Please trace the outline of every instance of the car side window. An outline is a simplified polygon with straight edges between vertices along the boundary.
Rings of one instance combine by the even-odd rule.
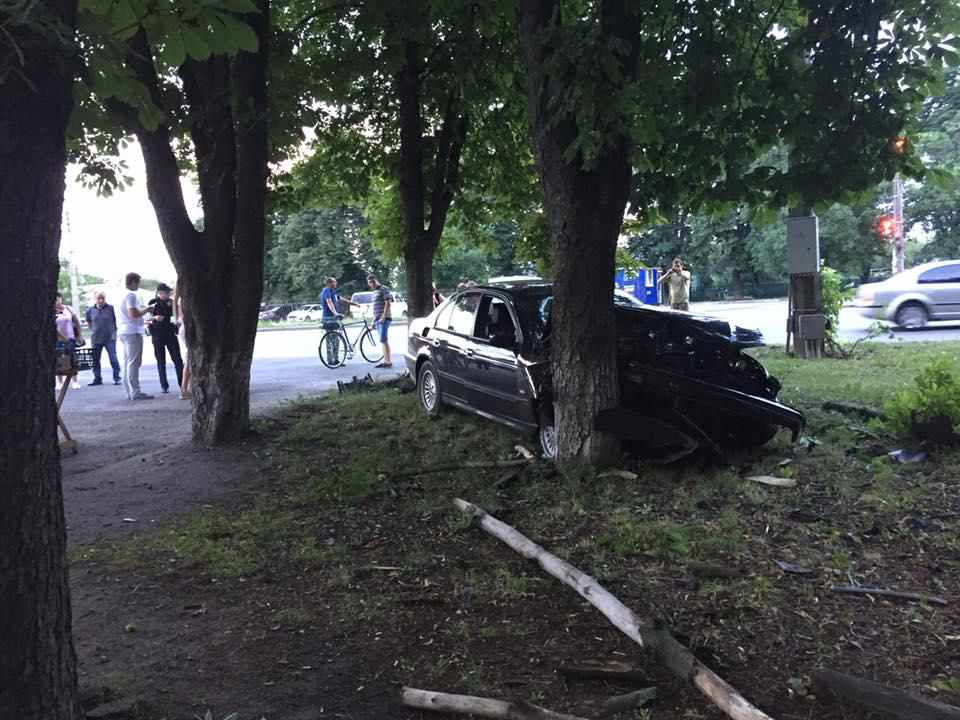
[[[923,273],[918,277],[918,282],[922,284],[937,283],[960,283],[960,264],[953,264],[934,268]]]
[[[476,293],[469,293],[460,296],[445,310],[441,314],[437,322],[437,327],[465,336],[472,336],[474,332],[475,318],[476,312],[480,299],[480,295]]]
[[[516,330],[514,322],[507,305],[502,299],[491,295],[483,295],[477,316],[476,331],[476,338],[487,340],[499,347],[508,347],[516,342]]]

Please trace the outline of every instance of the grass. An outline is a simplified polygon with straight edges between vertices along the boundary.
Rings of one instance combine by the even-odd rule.
[[[901,664],[898,657],[924,657],[941,652],[938,638],[952,633],[948,616],[935,608],[837,598],[828,587],[853,581],[950,596],[960,569],[958,482],[954,469],[960,453],[947,451],[915,466],[894,464],[885,453],[899,442],[881,429],[820,408],[826,398],[880,406],[935,356],[960,352],[960,344],[869,345],[858,360],[800,361],[768,348],[757,355],[784,384],[783,398],[807,412],[809,433],[820,445],[793,446],[784,432],[767,446],[708,469],[691,462],[665,468],[639,467],[639,479],[597,478],[588,467],[566,477],[539,463],[501,491],[494,485],[502,472],[477,470],[410,476],[410,469],[437,464],[506,458],[523,438],[492,423],[451,411],[431,421],[418,410],[414,396],[384,390],[296,402],[257,424],[265,487],[238,507],[202,509],[159,531],[109,547],[85,548],[78,559],[106,563],[111,571],[145,573],[159,582],[217,581],[218,592],[244,597],[256,586],[278,593],[268,622],[288,628],[335,627],[346,635],[372,632],[376,642],[354,646],[355,661],[378,668],[389,656],[392,670],[376,671],[383,683],[417,682],[422,686],[503,697],[505,681],[536,676],[530,692],[555,697],[568,691],[540,663],[633,649],[574,595],[477,529],[449,504],[454,496],[470,499],[597,578],[639,612],[661,617],[725,663],[725,670],[768,708],[778,707],[785,683],[823,664],[904,686],[917,685],[946,693],[956,691],[954,676],[936,676],[929,663]],[[794,490],[757,485],[744,479],[754,473],[796,477]],[[737,570],[725,579],[691,579],[693,564]],[[680,694],[675,709],[657,707],[656,717],[685,718],[683,706],[702,701]],[[782,573],[774,559],[810,568],[816,575],[799,577]],[[847,642],[859,638],[869,637],[868,657]],[[819,707],[813,716],[843,718]],[[892,628],[911,627],[906,637]]]

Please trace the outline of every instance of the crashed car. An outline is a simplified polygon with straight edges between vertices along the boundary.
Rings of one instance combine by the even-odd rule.
[[[726,449],[763,445],[785,427],[797,437],[804,425],[803,414],[777,401],[780,384],[745,349],[764,345],[760,332],[730,326],[726,321],[658,307],[615,304],[621,394],[619,407],[599,413],[596,429],[619,437],[639,454],[665,463],[700,449],[721,458]],[[419,404],[428,415],[438,414],[447,405],[508,425],[514,429],[537,434],[543,454],[550,459],[556,455],[556,435],[553,418],[551,366],[549,358],[552,285],[546,282],[477,286],[453,295],[426,317],[409,322],[406,364],[416,383]]]

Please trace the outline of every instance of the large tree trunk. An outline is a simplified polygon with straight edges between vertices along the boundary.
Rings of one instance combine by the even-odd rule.
[[[433,257],[440,243],[448,212],[459,186],[459,163],[468,128],[468,118],[463,106],[459,88],[452,88],[447,100],[442,124],[434,145],[432,185],[429,195],[429,220],[427,214],[427,192],[424,177],[424,125],[421,108],[421,46],[417,41],[407,40],[403,42],[404,62],[395,77],[395,87],[399,102],[400,156],[398,175],[404,233],[403,252],[406,268],[408,313],[410,317],[422,317],[432,311],[432,275]]]
[[[555,58],[551,39],[561,20],[558,0],[523,0],[520,5],[519,35],[528,85],[528,108],[538,168],[544,188],[546,214],[554,249],[554,296],[551,338],[555,418],[558,435],[558,461],[563,464],[577,461],[606,462],[615,458],[619,443],[593,429],[597,413],[619,403],[619,383],[616,358],[616,341],[612,298],[615,269],[615,253],[630,187],[631,174],[629,138],[623,134],[609,138],[602,152],[587,168],[579,158],[570,159],[567,151],[580,131],[572,115],[549,105],[557,92],[554,84],[562,81],[551,76],[548,68]]]
[[[81,716],[76,697],[76,659],[72,641],[65,530],[54,396],[54,331],[51,312],[56,286],[66,159],[65,131],[72,105],[70,43],[76,8],[75,0],[39,2],[23,19],[0,15],[7,39],[24,54],[22,65],[7,43],[0,41],[0,75],[9,70],[0,89],[0,287],[4,288],[0,310],[0,431],[0,689],[0,717],[21,720],[72,720]],[[38,36],[32,29],[52,21],[60,34],[54,38]]]
[[[171,131],[163,125],[153,131],[133,123],[144,154],[149,196],[156,212],[163,240],[177,269],[180,294],[183,298],[193,397],[193,438],[198,444],[211,445],[237,440],[248,433],[250,374],[263,282],[266,180],[269,155],[267,77],[270,8],[268,0],[257,1],[259,12],[245,17],[259,38],[258,52],[240,52],[233,58],[218,55],[202,62],[190,60],[179,70],[188,102],[203,211],[203,228],[199,231],[190,223],[179,184],[180,174],[171,144]],[[162,107],[155,66],[144,33],[134,38],[129,59],[139,79],[147,85],[158,105]]]

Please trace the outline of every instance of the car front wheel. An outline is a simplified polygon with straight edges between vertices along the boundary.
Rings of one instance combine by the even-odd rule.
[[[900,307],[896,313],[895,320],[898,325],[905,328],[922,328],[926,326],[929,319],[928,313],[926,309],[922,304],[915,302],[909,302]]]
[[[417,377],[417,388],[418,398],[421,406],[428,416],[434,417],[440,414],[442,410],[441,390],[438,376],[435,368],[431,361],[425,361],[421,367]]]

